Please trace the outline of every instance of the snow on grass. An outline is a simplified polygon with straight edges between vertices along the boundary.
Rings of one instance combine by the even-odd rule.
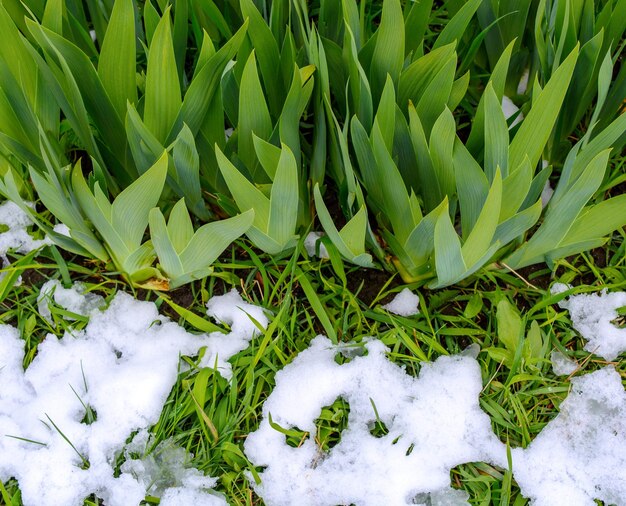
[[[126,506],[138,504],[146,495],[146,485],[124,472],[117,479],[113,476],[116,457],[121,453],[128,438],[135,431],[149,427],[157,421],[168,395],[178,376],[180,355],[194,356],[205,346],[204,360],[211,366],[217,361],[219,372],[229,373],[225,361],[247,344],[258,331],[256,325],[250,322],[249,313],[263,326],[268,322],[261,310],[244,302],[235,291],[209,301],[208,313],[232,326],[231,336],[218,333],[198,336],[187,332],[177,324],[160,315],[154,303],[137,301],[127,294],[119,292],[105,311],[94,311],[86,328],[81,332],[69,331],[60,339],[50,334],[38,347],[37,355],[27,369],[23,371],[24,345],[15,328],[0,325],[0,480],[6,481],[13,476],[18,480],[24,505],[70,506],[81,505],[86,496],[95,493],[109,506]],[[70,297],[71,302],[81,295],[75,290]],[[193,493],[207,495],[200,487]],[[186,492],[171,492],[176,496]]]
[[[70,289],[65,289],[58,280],[48,280],[42,287],[37,301],[39,314],[50,322],[52,318],[50,304],[53,302],[70,312],[83,316],[88,316],[91,312],[104,306],[105,302],[104,298],[98,295],[91,293],[85,293],[85,286],[81,283],[75,283]],[[68,315],[67,320],[71,319]]]
[[[560,302],[559,306],[569,310],[574,328],[588,341],[584,348],[587,351],[602,357],[609,361],[614,360],[618,355],[626,350],[626,329],[620,328],[613,323],[619,316],[617,309],[626,305],[626,292],[614,292],[608,293],[604,291],[597,294],[581,294],[573,296]],[[552,293],[559,293],[568,289],[568,285],[556,284],[552,288]]]
[[[532,499],[533,506],[595,506],[594,499],[601,499],[605,504],[626,505],[626,394],[620,376],[613,367],[608,366],[593,373],[573,379],[571,392],[561,405],[559,415],[545,427],[526,450],[516,449],[512,451],[514,476],[523,494]]]
[[[246,346],[269,323],[262,309],[244,302],[235,290],[207,302],[207,315],[231,328],[228,334],[193,335],[159,314],[153,303],[139,301],[119,292],[104,312],[97,309],[103,301],[77,285],[66,290],[56,281],[45,285],[42,309],[51,301],[75,313],[91,316],[84,331],[68,331],[60,340],[51,334],[39,345],[36,357],[24,372],[24,342],[14,327],[0,325],[0,480],[18,479],[24,505],[79,506],[93,492],[109,506],[137,506],[147,494],[161,497],[161,506],[194,505],[223,506],[226,500],[212,489],[218,480],[190,467],[191,455],[168,439],[150,452],[149,428],[156,422],[180,369],[179,355],[200,356],[200,365],[215,367],[226,379],[232,375],[228,359]],[[264,405],[261,425],[245,442],[245,451],[252,464],[261,468],[261,483],[250,482],[268,506],[354,504],[358,506],[417,504],[436,506],[468,504],[468,494],[450,487],[450,470],[461,463],[484,461],[507,469],[506,447],[493,433],[489,417],[478,407],[482,383],[476,350],[422,364],[416,379],[386,358],[386,347],[375,338],[362,345],[333,345],[325,336],[317,336],[311,345],[275,376],[276,386]],[[525,449],[512,449],[512,475],[533,506],[595,505],[594,498],[609,504],[626,504],[626,394],[619,373],[611,366],[572,380],[572,391],[560,407],[560,412]],[[605,294],[574,296],[561,304],[569,309],[575,326],[590,341],[585,348],[613,358],[623,349],[623,331],[612,324],[618,306],[626,305],[626,294]],[[341,398],[347,406],[347,423],[336,446],[321,448],[316,422],[323,408]],[[571,374],[576,364],[553,352],[552,359],[556,374]],[[394,302],[405,312],[417,309],[417,302],[402,291]],[[304,434],[296,448],[285,434],[286,430]],[[125,458],[117,478],[113,473],[121,455]],[[340,364],[335,360],[338,352],[350,361]]]
[[[419,314],[419,297],[406,287],[400,292],[398,293],[392,301],[387,304],[382,306],[382,308],[390,312],[398,315],[407,317]]]
[[[431,364],[422,364],[419,378],[413,378],[386,358],[384,345],[374,339],[366,344],[367,355],[358,357],[343,366],[333,360],[340,349],[323,336],[318,336],[295,360],[276,375],[276,387],[262,408],[264,417],[258,430],[248,437],[245,444],[246,454],[254,465],[266,467],[260,474],[262,482],[253,486],[268,506],[356,504],[360,506],[390,504],[466,504],[467,495],[450,489],[450,470],[461,463],[485,460],[502,466],[506,463],[505,448],[492,432],[489,417],[479,408],[478,397],[482,387],[480,368],[475,359],[469,356],[442,357]],[[349,404],[348,426],[341,435],[341,441],[328,452],[322,452],[315,441],[316,428],[315,421],[324,406],[331,405],[339,397]],[[276,424],[284,429],[296,429],[308,432],[308,436],[297,449],[287,444],[285,435],[271,425]],[[373,435],[371,431],[378,419],[385,425],[385,433]]]
[[[28,232],[28,227],[34,224],[31,217],[11,201],[6,201],[0,205],[0,257],[3,261],[5,266],[9,263],[5,255],[10,251],[22,253],[28,253],[50,243],[49,239],[38,240],[34,239]]]
[[[488,416],[479,409],[478,399],[482,386],[479,364],[471,353],[450,357],[441,357],[431,364],[421,364],[420,376],[412,378],[385,357],[385,348],[379,340],[366,343],[367,355],[354,357],[348,364],[340,365],[334,360],[337,353],[345,354],[346,345],[335,346],[325,337],[319,336],[295,360],[276,375],[276,386],[263,408],[263,419],[258,430],[246,439],[245,453],[254,465],[262,468],[261,482],[253,486],[268,506],[354,504],[358,506],[392,504],[467,505],[467,494],[450,488],[450,469],[465,462],[484,461],[506,468],[505,448],[492,431]],[[596,498],[608,504],[626,504],[626,394],[620,376],[611,365],[599,371],[574,379],[572,391],[560,407],[560,412],[526,449],[513,449],[513,476],[534,506],[593,506]],[[329,406],[339,397],[349,406],[348,423],[338,444],[329,450],[322,449],[317,440],[316,420],[325,406]],[[556,374],[571,374],[577,367],[575,362],[553,353],[552,357]],[[297,448],[287,442],[285,430],[305,434]],[[576,320],[580,315],[576,308],[571,315]]]
[[[228,359],[248,346],[251,339],[258,335],[261,329],[267,327],[268,320],[262,308],[244,302],[235,288],[223,296],[213,297],[207,303],[207,314],[217,321],[230,326],[230,334],[222,334],[218,332],[210,334],[205,340],[206,350],[200,362],[200,367],[216,368],[224,378],[228,379],[232,378],[232,369]]]

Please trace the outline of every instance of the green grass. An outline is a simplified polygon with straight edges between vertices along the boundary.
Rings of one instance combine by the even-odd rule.
[[[152,429],[155,444],[170,437],[194,455],[193,464],[207,474],[220,477],[218,487],[233,505],[263,504],[251,489],[245,472],[257,473],[241,451],[246,435],[259,427],[263,402],[273,389],[275,374],[306,348],[313,337],[322,332],[341,342],[359,342],[369,336],[378,336],[389,348],[389,358],[413,375],[419,374],[420,361],[433,360],[443,354],[458,353],[474,342],[482,348],[504,348],[497,335],[495,305],[501,300],[506,299],[519,309],[528,330],[532,321],[538,324],[544,344],[540,358],[533,363],[517,359],[510,369],[483,351],[479,356],[484,386],[480,400],[481,407],[490,415],[495,433],[512,447],[526,447],[556,414],[570,387],[569,378],[553,375],[548,353],[557,348],[578,361],[584,373],[595,370],[606,364],[582,350],[584,344],[573,329],[567,312],[559,309],[546,287],[553,281],[569,282],[584,291],[625,288],[624,234],[616,234],[606,248],[558,262],[553,273],[544,265],[532,272],[486,271],[461,285],[438,291],[419,290],[421,315],[409,318],[393,316],[379,307],[403,287],[398,277],[377,271],[339,265],[295,255],[279,259],[255,252],[243,242],[237,245],[214,266],[217,274],[166,295],[155,292],[136,291],[137,298],[154,301],[162,312],[174,318],[190,331],[210,330],[206,325],[204,305],[209,298],[236,286],[247,301],[267,307],[273,317],[267,330],[231,360],[234,375],[229,383],[211,370],[190,369],[179,376],[158,422]],[[27,347],[25,367],[33,360],[37,346],[49,332],[61,336],[69,325],[60,309],[53,310],[53,323],[47,323],[37,312],[38,288],[50,277],[87,283],[88,288],[109,298],[125,286],[115,277],[89,262],[45,249],[28,263],[23,274],[25,282],[9,291],[1,303],[0,320],[19,327]],[[481,463],[461,465],[451,471],[452,485],[467,490],[473,504],[527,504],[506,470]],[[317,422],[317,434],[309,435],[292,429],[286,436],[293,445],[311,435],[322,448],[330,448],[339,441],[347,416],[346,406],[339,400],[323,410]],[[9,481],[0,492],[6,504],[20,505],[17,483]],[[168,300],[188,309],[199,318],[181,318]],[[87,323],[84,317],[70,325],[80,328]],[[619,362],[618,369],[626,379],[626,363]],[[99,504],[93,497],[84,504]]]

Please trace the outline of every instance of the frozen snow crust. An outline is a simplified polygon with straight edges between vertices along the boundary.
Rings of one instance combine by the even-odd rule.
[[[65,334],[60,340],[51,334],[39,345],[37,355],[28,368],[23,370],[24,344],[15,328],[0,325],[0,480],[6,481],[12,477],[18,479],[24,505],[70,506],[82,504],[84,498],[93,492],[109,506],[126,506],[139,504],[146,494],[146,484],[135,474],[124,472],[116,479],[113,475],[115,460],[134,431],[147,428],[157,422],[168,395],[179,373],[179,356],[184,355],[194,356],[205,351],[200,364],[212,367],[217,362],[218,371],[227,377],[231,372],[227,359],[245,347],[259,331],[248,315],[252,315],[261,326],[266,326],[267,320],[261,309],[244,302],[235,291],[209,301],[208,314],[231,325],[231,334],[194,335],[159,314],[154,303],[136,301],[126,293],[118,293],[106,311],[92,310],[90,321],[84,331]],[[193,504],[215,504],[216,496],[203,492],[208,482],[201,483],[194,489],[164,491],[164,504],[176,504],[175,497],[206,495],[205,501]],[[68,298],[76,311],[86,305],[77,303],[81,295],[76,288],[70,295],[57,285],[58,293]],[[96,421],[88,423],[92,413]]]
[[[67,290],[57,283],[49,283],[40,300],[43,314],[53,303],[91,317],[86,329],[67,333],[60,339],[50,334],[39,346],[36,358],[24,372],[24,343],[15,328],[0,325],[0,480],[18,479],[24,505],[77,506],[93,492],[109,506],[137,506],[147,494],[160,496],[162,506],[225,505],[227,500],[212,489],[218,480],[190,467],[192,456],[169,439],[146,455],[150,440],[148,429],[156,422],[180,370],[180,355],[199,356],[199,367],[216,367],[226,379],[232,374],[228,358],[242,350],[269,323],[261,308],[245,303],[236,291],[209,300],[206,314],[230,326],[230,334],[193,335],[159,314],[153,303],[137,301],[119,292],[106,310],[98,310],[104,301],[77,286]],[[483,383],[475,349],[420,365],[419,376],[413,377],[387,359],[385,346],[375,338],[359,345],[335,345],[320,335],[276,376],[276,386],[264,405],[261,426],[246,439],[245,452],[253,465],[263,467],[260,484],[252,484],[268,506],[354,504],[358,506],[417,504],[441,506],[468,504],[467,493],[451,488],[450,469],[465,462],[484,461],[507,469],[506,449],[492,431],[489,417],[478,406]],[[626,393],[619,373],[611,366],[572,379],[572,391],[560,407],[560,412],[526,449],[512,449],[512,472],[525,497],[535,506],[593,506],[596,498],[615,505],[626,505]],[[566,303],[575,326],[589,341],[592,349],[614,357],[624,348],[614,344],[607,353],[606,342],[619,342],[597,322],[611,320],[624,295],[571,296]],[[339,397],[349,405],[348,423],[337,446],[323,452],[315,442],[317,420],[323,407],[330,405]],[[287,444],[282,428],[309,432],[297,449]],[[555,354],[555,374],[575,374],[577,365]],[[125,456],[119,477],[113,477],[116,458]],[[338,353],[351,360],[341,365],[334,360]]]

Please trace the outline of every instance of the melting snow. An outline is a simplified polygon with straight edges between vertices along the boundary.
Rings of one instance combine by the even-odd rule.
[[[221,375],[227,379],[232,378],[232,369],[228,359],[248,346],[251,339],[260,333],[260,328],[267,328],[268,320],[262,308],[244,302],[236,290],[232,289],[229,293],[209,300],[207,304],[207,314],[217,321],[231,326],[230,334],[213,333],[208,336],[203,344],[206,350],[200,362],[199,367],[217,368]]]
[[[189,465],[193,456],[184,449],[176,445],[171,438],[160,443],[146,456],[146,451],[151,445],[151,440],[147,431],[143,430],[139,432],[125,450],[126,462],[121,466],[121,471],[130,474],[144,486],[147,494],[161,498],[161,505],[169,504],[173,506],[190,505],[212,506],[227,505],[225,498],[210,490],[216,485],[217,479],[205,475]],[[142,459],[133,458],[132,453],[144,454]]]
[[[386,359],[384,346],[376,340],[366,343],[367,355],[354,357],[351,362],[340,366],[334,359],[338,352],[345,355],[346,345],[333,346],[327,338],[319,336],[295,360],[276,375],[276,386],[263,408],[263,419],[258,430],[249,436],[245,444],[246,454],[253,464],[263,468],[260,484],[252,485],[268,506],[353,504],[360,506],[387,504],[425,504],[441,506],[467,504],[467,493],[450,488],[449,473],[451,468],[464,462],[485,461],[507,468],[504,447],[492,431],[487,415],[479,409],[478,398],[482,385],[479,366],[472,352],[453,357],[442,357],[431,364],[422,364],[419,377],[413,378]],[[546,426],[527,449],[512,449],[512,476],[533,506],[594,506],[596,498],[608,504],[626,505],[626,395],[620,374],[610,365],[599,371],[573,379],[571,393],[561,405],[559,415]],[[615,345],[616,334],[624,335],[609,322],[617,316],[615,308],[626,304],[626,294],[604,294],[572,297],[563,305],[571,310],[574,324],[590,342],[587,348],[600,349],[607,359],[625,348]],[[349,418],[339,443],[328,451],[323,451],[315,440],[316,430],[315,422],[324,406],[331,405],[339,397],[349,404]],[[572,374],[578,365],[557,351],[551,356],[556,374]],[[291,447],[278,427],[308,432],[298,448]],[[388,431],[378,438],[370,431],[379,417]]]
[[[626,292],[614,292],[608,293],[604,291],[598,294],[581,294],[573,296],[560,302],[559,306],[569,310],[574,328],[579,331],[583,338],[588,341],[584,348],[587,351],[595,354],[609,361],[614,360],[618,355],[626,350],[626,329],[619,328],[612,322],[620,316],[616,309],[626,305]],[[560,293],[570,288],[563,284],[555,284],[552,288],[552,293]]]
[[[419,297],[406,287],[400,292],[398,293],[392,301],[387,304],[382,306],[382,308],[390,312],[398,315],[407,317],[419,314]]]
[[[329,255],[327,250],[325,246],[320,240],[324,234],[320,232],[310,232],[306,237],[304,242],[304,246],[307,253],[310,257],[318,256],[320,258],[324,259],[328,259]]]
[[[557,350],[553,350],[550,357],[552,364],[553,368],[553,372],[557,375],[562,376],[568,376],[574,373],[578,369],[578,365],[576,362]]]
[[[57,282],[48,282],[39,301],[44,315],[51,300],[72,312],[91,316],[84,331],[68,331],[60,340],[51,334],[39,345],[36,357],[24,372],[24,342],[14,327],[0,325],[0,480],[18,479],[24,505],[79,506],[93,492],[109,506],[136,506],[148,494],[160,496],[162,506],[196,505],[223,506],[226,499],[212,490],[218,480],[190,467],[191,455],[168,439],[146,456],[150,441],[147,429],[156,422],[179,372],[179,355],[201,355],[200,365],[216,366],[224,377],[232,375],[228,358],[244,348],[268,321],[262,309],[245,303],[235,291],[208,301],[206,314],[230,326],[230,334],[192,335],[157,312],[155,304],[137,301],[123,293],[117,294],[106,311],[97,311],[103,300],[77,286],[66,290]],[[475,347],[461,354],[422,364],[416,379],[387,359],[384,344],[372,339],[363,346],[335,345],[320,335],[276,376],[276,387],[264,403],[262,424],[245,442],[245,452],[254,465],[266,468],[259,473],[262,482],[252,485],[268,506],[418,504],[436,506],[456,506],[468,503],[469,495],[450,486],[450,469],[466,462],[485,461],[507,469],[506,448],[493,433],[489,417],[478,407],[482,381]],[[561,403],[560,412],[526,449],[512,449],[512,469],[515,480],[534,506],[593,506],[596,498],[611,504],[626,504],[626,395],[620,374],[611,366],[572,380],[572,393]],[[626,304],[626,293],[572,296],[560,305],[569,308],[574,325],[589,342],[585,348],[611,359],[624,349],[624,332],[610,322],[617,317],[616,308]],[[348,423],[336,445],[326,452],[319,447],[315,422],[323,408],[340,398],[349,405]],[[390,310],[417,310],[416,295],[402,291]],[[570,375],[576,365],[560,353],[552,352],[554,372]],[[298,448],[291,447],[277,426],[308,432]],[[125,458],[119,477],[114,477],[115,462],[122,454]],[[351,360],[341,366],[334,360],[338,352]],[[133,433],[138,433],[129,445],[125,443]]]
[[[514,116],[515,117],[509,127],[510,129],[522,121],[523,115],[520,110],[509,97],[503,95],[501,104],[504,115],[507,120]]]
[[[0,257],[3,261],[5,267],[9,263],[6,256],[7,252],[14,251],[21,253],[28,253],[50,243],[49,239],[36,240],[29,234],[27,228],[34,224],[31,217],[11,201],[6,201],[0,205],[0,223],[6,230],[0,232]]]
[[[104,298],[92,293],[85,293],[85,286],[81,283],[75,283],[71,288],[67,289],[63,288],[60,282],[56,280],[50,280],[42,286],[38,300],[38,310],[41,316],[50,322],[52,319],[50,304],[54,301],[58,305],[70,312],[87,317],[91,312],[104,306],[105,302]],[[71,319],[69,316],[65,319]]]
[[[254,488],[268,505],[330,505],[355,503],[359,506],[389,504],[466,504],[466,495],[450,488],[450,470],[463,462],[488,461],[501,465],[506,463],[505,448],[492,432],[489,418],[478,406],[478,396],[482,387],[480,368],[476,360],[467,356],[443,357],[431,364],[422,364],[419,378],[413,378],[385,357],[386,349],[379,340],[366,343],[367,355],[355,358],[347,364],[339,365],[333,359],[340,349],[323,336],[318,336],[295,360],[276,375],[276,386],[263,408],[264,418],[258,430],[247,438],[245,445],[246,454],[255,466],[267,466],[260,475],[262,482]],[[288,446],[284,434],[271,427],[270,420],[286,429],[296,428],[316,435],[315,421],[323,407],[332,404],[340,396],[350,405],[348,427],[343,431],[340,442],[327,453],[322,452],[312,437],[308,437],[298,449]],[[377,438],[370,432],[378,417],[389,432]]]
[[[559,415],[547,425],[526,450],[516,449],[512,451],[514,476],[524,495],[532,499],[532,504],[536,506],[593,506],[598,498],[607,504],[626,505],[626,394],[620,376],[613,367],[608,366],[598,371],[573,379],[571,393],[561,405]]]
[[[23,371],[24,345],[16,329],[6,325],[0,327],[0,481],[17,478],[25,506],[40,504],[66,506],[81,505],[86,496],[94,492],[110,506],[139,504],[146,494],[146,486],[127,472],[117,478],[113,476],[115,461],[132,432],[153,425],[158,419],[165,401],[178,375],[180,355],[196,355],[201,348],[207,347],[203,360],[212,366],[217,361],[219,371],[227,375],[226,359],[244,347],[259,330],[248,318],[251,313],[262,327],[268,322],[261,310],[244,302],[235,291],[210,300],[208,313],[230,324],[233,330],[231,334],[194,335],[159,314],[154,303],[137,301],[125,293],[118,293],[106,311],[93,311],[85,331],[67,332],[60,340],[51,334],[39,345],[37,355],[28,368]],[[187,491],[168,491],[168,497],[182,497],[186,494],[207,495],[202,489],[215,481],[206,481]],[[184,489],[189,480],[196,482],[202,476],[190,475],[180,482]],[[72,304],[80,295],[75,287],[68,297]],[[214,495],[201,504],[214,504]]]

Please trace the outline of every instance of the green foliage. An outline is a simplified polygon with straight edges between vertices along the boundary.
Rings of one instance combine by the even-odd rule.
[[[151,267],[154,257],[153,248],[149,242],[144,243],[143,238],[148,222],[148,213],[157,204],[163,189],[167,170],[167,157],[164,155],[147,171],[117,196],[112,204],[101,188],[99,182],[95,183],[93,191],[87,185],[79,164],[72,171],[72,189],[77,201],[83,212],[100,236],[116,268],[129,277],[132,282],[139,285],[146,284],[149,280],[159,277],[159,273]]]
[[[608,234],[624,225],[622,195],[603,200],[606,169],[612,153],[626,141],[626,121],[616,114],[626,94],[626,72],[613,68],[622,52],[623,2],[597,1],[484,2],[378,1],[257,2],[252,0],[193,2],[120,0],[103,4],[58,1],[0,5],[0,27],[7,40],[0,50],[0,156],[12,168],[5,171],[0,191],[23,206],[60,247],[107,262],[137,285],[156,280],[163,286],[175,287],[212,272],[210,266],[224,246],[245,232],[255,247],[276,256],[291,252],[316,215],[338,266],[338,258],[365,267],[396,268],[406,279],[435,288],[456,284],[485,267],[519,267],[560,258],[603,243]],[[34,213],[21,198],[30,180],[44,206],[71,230],[69,238],[54,231],[50,215]],[[326,202],[335,187],[346,224],[336,224]],[[518,125],[504,115],[501,103],[509,95],[521,108]],[[191,260],[212,234],[217,238],[201,266]],[[550,178],[557,187],[544,213],[539,197]],[[119,220],[134,206],[137,217],[131,232]],[[517,86],[526,71],[529,85],[518,95]],[[587,127],[571,148],[570,140],[582,125]],[[153,241],[143,240],[149,222]],[[214,222],[216,216],[232,216],[232,220]],[[179,228],[188,234],[176,239]]]
[[[298,182],[296,161],[294,155],[287,146],[283,145],[279,156],[263,166],[268,175],[272,174],[273,182],[270,187],[268,196],[242,175],[217,147],[218,162],[225,180],[240,211],[245,212],[254,209],[254,219],[251,227],[246,233],[256,246],[267,253],[276,255],[284,251],[292,249],[296,244],[298,237],[296,232],[297,216],[296,210],[298,205]]]
[[[329,237],[331,241],[337,248],[342,257],[354,264],[364,267],[373,267],[372,258],[365,250],[365,242],[367,230],[367,207],[363,205],[355,215],[338,231],[324,202],[318,184],[314,189],[314,198],[319,220],[324,230]]]
[[[478,10],[478,18],[481,29],[487,30],[483,50],[486,55],[486,66],[492,69],[509,44],[513,46],[511,69],[507,80],[506,93],[522,104],[532,98],[535,86],[544,86],[551,78],[566,57],[576,46],[580,46],[580,54],[570,82],[558,120],[552,132],[546,157],[551,162],[560,162],[572,145],[568,139],[586,116],[592,103],[596,102],[592,120],[585,122],[590,130],[597,124],[604,128],[615,118],[626,95],[623,67],[619,69],[618,78],[612,81],[613,65],[619,59],[623,49],[622,39],[626,26],[623,20],[626,13],[626,3],[600,0],[574,1],[541,0],[541,2],[498,0],[493,2],[483,2]]]
[[[254,211],[250,210],[236,217],[206,224],[201,227],[194,233],[193,225],[182,198],[171,211],[167,225],[161,211],[157,208],[153,208],[149,213],[150,234],[153,246],[159,260],[160,268],[165,274],[169,280],[169,288],[173,289],[197,279],[210,275],[213,271],[211,265],[228,246],[251,227],[254,217]]]
[[[526,323],[517,310],[506,298],[498,301],[496,314],[498,346],[489,347],[485,349],[491,358],[498,362],[504,363],[509,369],[516,369],[521,361],[528,365],[537,365],[544,356],[546,351],[543,337],[537,321],[533,320],[527,333],[525,331]]]

